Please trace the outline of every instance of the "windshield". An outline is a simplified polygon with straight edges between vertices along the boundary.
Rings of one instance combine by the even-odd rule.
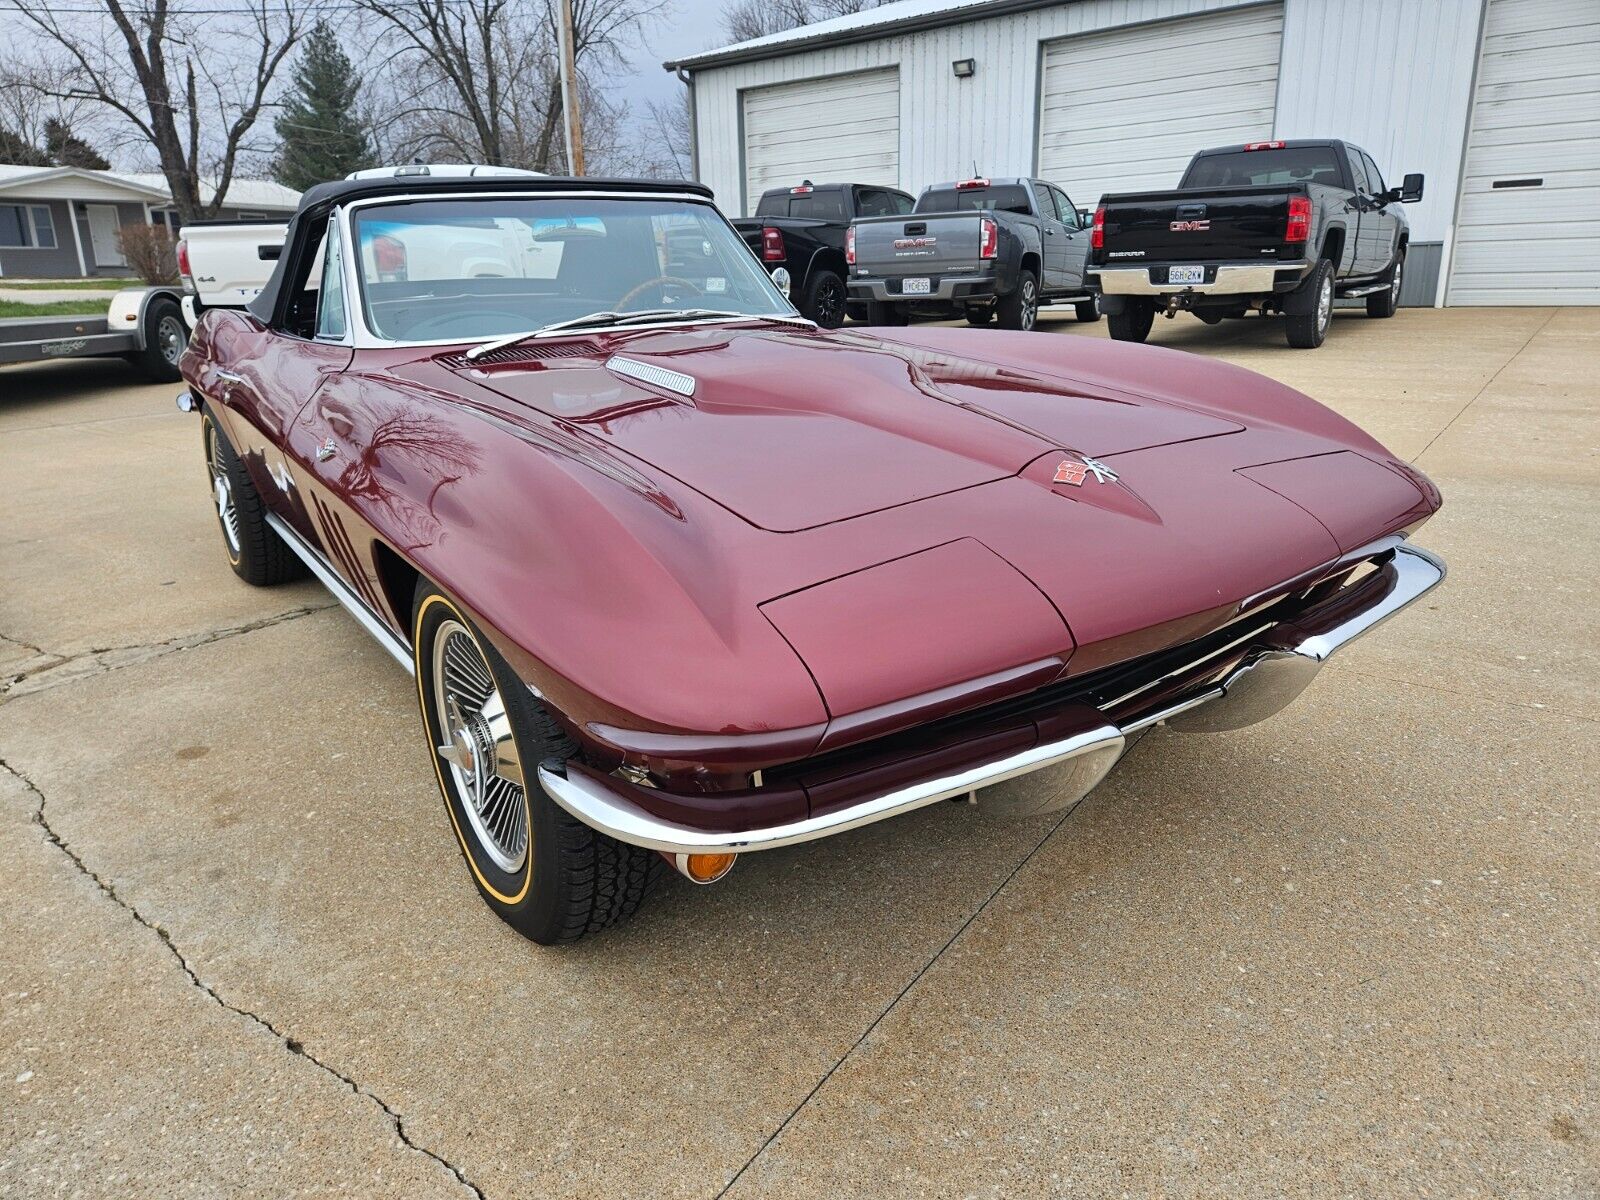
[[[1028,215],[1031,211],[1027,193],[1023,187],[1016,185],[1000,185],[985,188],[937,189],[926,191],[916,204],[917,213],[994,210]]]
[[[684,200],[639,198],[486,197],[479,199],[410,201],[357,209],[353,219],[363,309],[369,329],[380,337],[397,341],[438,341],[492,338],[605,311],[710,309],[754,316],[794,316],[794,309],[777,290],[744,243],[712,206]]]
[[[1318,146],[1230,152],[1200,157],[1193,161],[1179,187],[1203,187],[1281,185],[1306,182],[1338,187],[1343,185],[1334,147]]]

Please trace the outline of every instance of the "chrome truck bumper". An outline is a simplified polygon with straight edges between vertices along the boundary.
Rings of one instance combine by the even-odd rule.
[[[1445,578],[1445,564],[1429,552],[1399,542],[1378,572],[1382,579],[1363,588],[1355,605],[1336,601],[1301,620],[1273,624],[1251,636],[1225,675],[1175,697],[1161,687],[1184,674],[1178,671],[1145,684],[1138,692],[1153,698],[1141,707],[1136,697],[1120,697],[1086,727],[1026,749],[866,797],[824,813],[782,823],[730,832],[703,828],[663,818],[649,811],[653,791],[587,768],[550,761],[538,768],[539,783],[551,798],[578,819],[619,840],[671,854],[747,853],[815,840],[1010,781],[1047,768],[1063,768],[1052,781],[1052,807],[1063,807],[1090,792],[1119,760],[1130,734],[1159,722],[1187,732],[1218,732],[1250,725],[1281,710],[1299,696],[1330,656],[1420,598]]]
[[[1103,295],[1155,296],[1186,293],[1229,295],[1236,294],[1262,294],[1273,292],[1280,272],[1295,271],[1303,273],[1311,264],[1305,262],[1271,262],[1217,265],[1214,279],[1210,282],[1192,283],[1151,282],[1149,267],[1112,268],[1091,266],[1087,271]]]

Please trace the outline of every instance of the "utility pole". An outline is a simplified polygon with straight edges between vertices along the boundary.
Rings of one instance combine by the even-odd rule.
[[[570,175],[581,176],[585,173],[581,121],[578,98],[578,80],[576,75],[572,7],[572,0],[558,0],[557,13],[566,156]]]

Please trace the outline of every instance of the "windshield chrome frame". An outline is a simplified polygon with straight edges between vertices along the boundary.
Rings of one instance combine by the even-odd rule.
[[[358,302],[347,306],[348,344],[355,349],[376,349],[475,345],[491,339],[486,335],[425,340],[402,340],[387,338],[372,330],[367,322],[364,280],[359,267],[359,251],[354,223],[356,214],[363,209],[409,202],[496,199],[554,199],[571,198],[671,200],[703,205],[719,218],[741,246],[744,240],[713,201],[699,194],[666,188],[656,193],[594,189],[579,189],[512,191],[409,192],[363,198],[346,204],[329,217],[340,221],[342,271],[347,294]],[[569,336],[585,336],[600,333],[721,324],[772,319],[814,327],[773,284],[774,294],[788,306],[788,312],[731,317],[703,318],[675,322],[667,320],[643,325],[634,323],[590,326],[572,330]],[[758,272],[767,274],[751,252]],[[552,331],[547,337],[563,336],[567,331]]]

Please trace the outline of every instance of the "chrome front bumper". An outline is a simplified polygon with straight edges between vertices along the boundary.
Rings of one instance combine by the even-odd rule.
[[[647,812],[652,790],[591,770],[547,761],[537,774],[546,793],[577,819],[619,840],[671,854],[746,853],[819,839],[1009,781],[1046,768],[1064,768],[1054,782],[1054,808],[1076,800],[1095,788],[1120,758],[1130,734],[1159,722],[1185,732],[1216,732],[1240,728],[1274,715],[1302,693],[1329,657],[1421,597],[1442,581],[1447,570],[1440,558],[1400,542],[1382,568],[1380,585],[1363,589],[1355,606],[1335,602],[1304,619],[1271,626],[1250,642],[1242,658],[1223,678],[1188,693],[1140,704],[1136,697],[1119,698],[1101,724],[995,759],[869,797],[834,810],[784,823],[732,832],[701,829]],[[1176,672],[1138,689],[1147,696],[1164,696],[1162,685],[1182,676]]]
[[[1213,282],[1188,284],[1152,283],[1148,267],[1109,268],[1092,266],[1087,273],[1097,279],[1100,292],[1106,295],[1156,296],[1192,292],[1200,294],[1257,294],[1273,292],[1278,272],[1293,270],[1303,271],[1309,267],[1309,262],[1271,262],[1218,265]]]

